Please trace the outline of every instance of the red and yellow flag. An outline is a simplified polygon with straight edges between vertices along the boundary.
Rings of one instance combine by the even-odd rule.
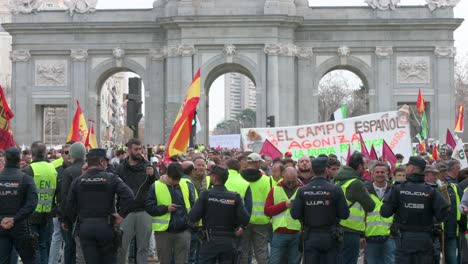
[[[78,99],[77,101],[77,107],[71,126],[70,131],[67,138],[67,142],[71,141],[76,142],[80,142],[84,144],[86,139],[86,135],[88,132],[88,128],[80,105]]]
[[[192,122],[194,118],[195,112],[200,99],[200,68],[196,74],[187,92],[184,100],[177,116],[171,133],[169,139],[168,146],[165,159],[167,160],[171,157],[175,155],[179,155],[185,153],[187,149],[189,142],[192,129]]]
[[[91,124],[91,126],[89,130],[86,138],[85,145],[86,149],[91,149],[98,148],[98,146],[93,124]]]
[[[421,91],[421,89],[419,89],[419,90],[416,106],[417,109],[419,114],[421,115],[425,110],[425,101]]]
[[[458,111],[455,128],[454,131],[455,132],[459,133],[463,133],[464,129],[464,107],[463,105],[459,105],[458,107]]]
[[[13,134],[10,125],[10,119],[14,117],[13,113],[9,107],[5,96],[3,90],[3,89],[0,85],[0,149],[4,150],[10,147],[14,147],[16,144],[15,145]]]
[[[435,161],[437,161],[439,159],[439,155],[438,146],[436,145],[434,145],[432,151],[432,156]]]

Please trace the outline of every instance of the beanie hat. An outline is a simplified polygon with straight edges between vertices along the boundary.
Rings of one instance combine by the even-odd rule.
[[[77,142],[73,144],[72,145],[70,148],[70,155],[73,159],[77,160],[81,160],[85,158],[86,152],[86,150],[84,144],[80,142]]]

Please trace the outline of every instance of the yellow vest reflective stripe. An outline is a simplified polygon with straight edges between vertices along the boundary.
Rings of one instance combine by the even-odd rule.
[[[393,217],[387,218],[383,218],[380,214],[380,209],[383,203],[376,195],[370,194],[371,197],[375,204],[375,209],[371,212],[367,213],[366,218],[366,224],[365,235],[366,237],[377,236],[390,236],[390,228],[393,222]]]
[[[249,187],[249,183],[245,180],[242,177],[237,171],[233,170],[229,170],[229,175],[228,179],[225,184],[225,186],[229,192],[230,191],[235,192],[239,194],[242,198],[243,199],[245,199],[245,196],[246,192]]]
[[[456,208],[457,216],[456,214],[457,220],[458,221],[460,221],[461,217],[461,213],[459,209],[460,201],[460,197],[459,195],[457,186],[455,184],[451,183],[450,186],[454,192],[456,197]],[[459,233],[459,228],[457,223],[457,230],[456,232],[458,237]],[[444,231],[444,223],[442,223],[442,228]],[[466,189],[465,190],[466,192]]]
[[[155,192],[157,199],[157,205],[162,205],[169,206],[172,202],[172,198],[168,186],[160,181],[155,181]],[[162,232],[160,231],[165,231],[168,229],[171,217],[171,213],[169,212],[161,216],[157,216],[152,218],[152,230]],[[179,185],[181,189],[185,205],[188,213],[191,207],[189,199],[189,190],[187,182],[187,179],[179,181]]]
[[[55,160],[50,163],[55,167],[53,168],[57,168],[61,166],[62,164],[63,166],[64,161],[62,157],[60,158]]]
[[[272,217],[273,232],[274,231],[279,228],[286,228],[290,230],[297,230],[297,231],[301,230],[301,225],[300,221],[293,219],[290,214],[290,210],[288,207],[286,210],[279,214]],[[297,190],[296,191],[291,198],[288,198],[282,186],[275,186],[273,192],[274,203],[275,205],[280,203],[286,201],[294,200],[296,196]]]
[[[255,224],[269,224],[270,218],[264,215],[264,208],[266,199],[270,190],[270,182],[269,177],[262,175],[260,179],[255,182],[250,182],[250,189],[251,187],[253,205],[252,210],[252,214],[250,219],[250,223]]]
[[[347,220],[342,220],[340,221],[340,225],[347,228],[358,231],[363,232],[365,231],[365,212],[361,205],[359,203],[355,202],[351,207],[352,203],[346,198],[347,190],[347,189],[351,183],[358,179],[351,179],[353,180],[349,180],[342,185],[340,186],[345,196],[348,206],[350,206],[350,215]]]
[[[36,185],[38,196],[38,204],[35,209],[35,212],[42,213],[46,213],[51,212],[52,208],[52,204],[57,183],[57,172],[54,166],[50,163],[43,161],[41,162],[37,162],[31,163],[31,168],[33,172],[34,177],[33,178]]]

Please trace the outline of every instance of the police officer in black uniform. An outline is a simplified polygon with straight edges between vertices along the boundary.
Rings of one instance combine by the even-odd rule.
[[[389,193],[384,197],[384,203],[381,208],[380,213],[383,217],[389,217],[394,215],[394,222],[399,232],[399,236],[395,239],[397,248],[396,253],[395,263],[408,263],[433,264],[433,233],[434,217],[439,223],[447,217],[449,205],[438,191],[424,182],[424,172],[426,165],[425,160],[420,157],[411,157],[406,167],[407,178],[406,182],[395,185]]]
[[[35,247],[34,239],[31,234],[28,218],[34,211],[38,202],[37,192],[35,184],[32,178],[20,171],[19,166],[21,153],[19,149],[15,148],[8,148],[5,155],[6,161],[6,166],[4,170],[0,175],[0,219],[1,223],[0,228],[0,263],[10,263],[10,254],[14,245],[24,264],[33,264],[35,259]]]
[[[79,235],[82,249],[87,264],[117,263],[117,250],[120,245],[118,236],[121,235],[118,226],[131,209],[134,199],[133,193],[129,187],[118,177],[105,171],[108,165],[105,149],[91,149],[87,156],[88,168],[87,172],[73,181],[67,201],[67,213],[70,219],[76,219],[78,216],[79,228]],[[118,198],[119,211],[115,211],[115,194]]]
[[[228,191],[224,185],[228,178],[228,170],[220,166],[214,166],[211,171],[210,182],[213,187],[210,190],[202,192],[189,214],[189,219],[193,226],[201,219],[203,219],[205,238],[201,246],[199,259],[201,263],[218,263],[222,264],[227,263],[232,264],[235,258],[236,238],[242,236],[243,228],[248,225],[250,218],[249,214],[243,203],[242,199],[238,193]]]
[[[326,178],[326,171],[328,162],[327,158],[322,157],[312,160],[312,168],[315,176],[308,184],[300,188],[297,193],[290,212],[293,219],[301,220],[303,224],[303,242],[304,263],[339,263],[339,249],[342,242],[343,236],[342,232],[338,226],[339,220],[348,218],[350,213],[345,197],[340,187],[328,182]]]

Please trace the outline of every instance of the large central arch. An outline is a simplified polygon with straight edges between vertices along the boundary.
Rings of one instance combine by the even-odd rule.
[[[13,37],[12,66],[12,107],[16,117],[12,122],[17,142],[25,145],[42,138],[40,109],[44,106],[65,105],[68,109],[68,120],[71,124],[76,99],[80,100],[89,118],[97,118],[99,84],[113,72],[127,70],[134,72],[141,76],[145,84],[145,134],[146,144],[166,143],[182,101],[196,71],[200,68],[202,73],[200,116],[204,130],[197,137],[197,143],[208,143],[208,88],[219,75],[229,72],[239,72],[251,78],[257,86],[257,127],[266,126],[266,116],[274,115],[277,127],[313,123],[317,121],[318,102],[318,83],[323,75],[333,69],[350,69],[364,80],[369,93],[370,111],[375,112],[397,109],[398,103],[416,100],[418,90],[422,88],[426,101],[431,102],[430,115],[434,138],[443,136],[446,128],[453,126],[455,115],[454,84],[454,46],[453,33],[463,20],[454,18],[452,6],[432,12],[425,6],[404,6],[391,10],[375,10],[369,7],[331,7],[309,8],[305,1],[252,0],[224,1],[186,1],[157,1],[153,9],[121,10],[101,10],[91,13],[69,15],[61,11],[41,11],[36,14],[18,14],[13,17],[13,23],[2,25]],[[48,73],[57,74],[55,81],[47,78]]]

